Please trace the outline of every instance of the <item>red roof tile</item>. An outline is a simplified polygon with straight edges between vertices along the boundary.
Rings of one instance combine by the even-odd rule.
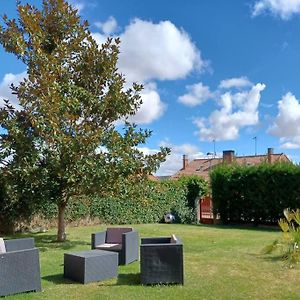
[[[223,162],[223,158],[206,158],[202,159],[196,159],[188,163],[185,169],[181,169],[172,176],[175,180],[181,176],[196,175],[201,176],[208,180],[209,178],[209,173],[212,168],[217,165]],[[240,165],[255,165],[259,164],[263,162],[268,162],[268,155],[258,155],[254,156],[235,156],[233,159],[234,162]],[[280,154],[272,154],[270,155],[272,163],[280,161],[289,161],[288,157],[282,153]]]

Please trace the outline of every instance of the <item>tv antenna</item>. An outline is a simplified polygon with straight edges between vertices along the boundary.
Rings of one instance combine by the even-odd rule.
[[[255,156],[257,156],[257,136],[253,137],[255,144]]]

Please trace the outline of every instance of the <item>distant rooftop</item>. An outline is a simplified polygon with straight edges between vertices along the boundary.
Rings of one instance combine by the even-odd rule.
[[[183,155],[183,167],[171,177],[175,180],[181,176],[188,175],[195,175],[203,177],[208,180],[209,178],[209,173],[213,168],[221,163],[225,162],[230,163],[236,163],[240,165],[256,165],[260,164],[264,162],[273,163],[283,161],[290,161],[287,156],[283,153],[275,154],[273,152],[273,148],[268,148],[267,154],[263,155],[237,156],[236,157],[233,150],[227,150],[223,151],[223,157],[201,158],[193,160],[189,162],[187,155]]]

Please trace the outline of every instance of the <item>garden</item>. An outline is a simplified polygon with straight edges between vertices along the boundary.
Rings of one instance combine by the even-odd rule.
[[[11,86],[12,93],[18,98],[18,108],[7,98],[0,110],[0,231],[9,245],[7,253],[1,253],[0,258],[6,267],[1,269],[3,278],[12,270],[20,270],[21,260],[6,261],[16,249],[16,238],[33,238],[38,250],[42,291],[12,295],[11,299],[257,299],[299,299],[300,287],[297,281],[300,275],[298,254],[300,211],[285,211],[288,223],[281,219],[280,224],[288,241],[288,252],[293,256],[287,269],[281,253],[271,252],[284,241],[277,227],[264,229],[258,225],[274,225],[283,215],[283,209],[300,207],[299,167],[288,164],[264,165],[257,167],[220,166],[211,172],[211,186],[203,178],[192,176],[159,182],[148,180],[170,153],[170,148],[164,147],[154,154],[147,154],[140,148],[152,134],[151,130],[140,128],[129,121],[142,104],[141,92],[144,86],[134,83],[126,89],[126,79],[118,71],[117,63],[121,42],[119,38],[109,38],[101,46],[94,40],[87,21],[82,21],[77,10],[63,0],[44,0],[41,9],[17,3],[18,20],[4,16],[0,28],[0,44],[26,66],[27,74],[18,86]],[[142,260],[119,266],[115,277],[84,284],[67,279],[64,275],[65,262],[64,255],[71,252],[91,251],[91,235],[105,229],[109,226],[133,227],[141,238],[171,237],[170,244],[177,241],[173,234],[183,243],[184,284],[161,283],[149,286],[140,284]],[[197,204],[199,199],[211,190],[215,213],[225,225],[197,225]],[[176,220],[171,224],[163,223],[166,212],[172,214]],[[269,255],[262,253],[263,248],[270,245],[269,250]],[[24,277],[15,285],[22,284]]]
[[[25,293],[9,296],[9,299],[159,299],[163,298],[168,299],[299,299],[300,288],[298,281],[300,274],[300,268],[289,269],[285,268],[279,254],[261,255],[262,248],[281,236],[279,230],[232,226],[214,226],[171,224],[138,224],[132,226],[138,231],[141,237],[168,236],[172,233],[176,233],[183,241],[184,257],[184,285],[164,285],[144,286],[140,284],[140,265],[138,261],[125,266],[119,266],[117,278],[91,283],[85,285],[63,278],[63,259],[64,253],[90,249],[90,236],[93,232],[104,230],[107,226],[91,226],[69,227],[67,231],[67,240],[64,244],[56,242],[56,230],[50,230],[44,233],[23,234],[12,237],[34,237],[36,244],[40,251],[40,256],[42,287],[42,292],[36,293]]]

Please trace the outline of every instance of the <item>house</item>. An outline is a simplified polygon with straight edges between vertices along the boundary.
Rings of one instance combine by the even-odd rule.
[[[262,164],[260,163],[266,162],[271,164],[278,162],[290,162],[289,158],[283,153],[274,154],[273,148],[268,148],[267,154],[263,155],[245,156],[235,156],[234,150],[227,150],[223,151],[223,155],[221,158],[217,157],[211,157],[199,159],[195,159],[189,162],[187,155],[183,155],[183,167],[177,172],[172,176],[172,179],[177,179],[182,176],[195,175],[200,176],[209,181],[209,172],[216,166],[222,163],[226,163],[229,164],[234,163],[240,165],[249,165],[247,166]],[[217,222],[218,216],[213,216],[212,201],[211,196],[207,195],[199,200],[197,207],[197,217],[198,221],[202,223],[211,224]]]
[[[224,162],[229,163],[235,163],[239,165],[256,165],[260,164],[264,162],[272,163],[279,162],[290,162],[289,158],[283,153],[274,154],[273,148],[268,148],[267,154],[263,155],[243,156],[235,156],[235,152],[232,150],[225,150],[222,157],[210,157],[198,159],[195,159],[189,162],[187,155],[183,155],[183,167],[177,172],[172,176],[172,179],[177,179],[181,176],[195,175],[200,176],[209,181],[209,172],[216,166]]]

